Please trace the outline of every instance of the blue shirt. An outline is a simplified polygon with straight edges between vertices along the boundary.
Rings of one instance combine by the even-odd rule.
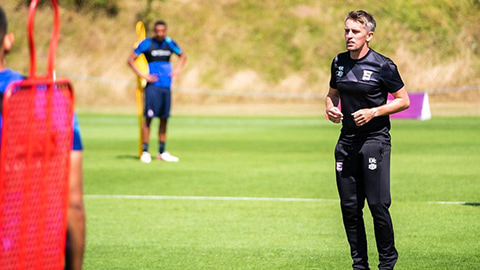
[[[170,88],[172,80],[171,81],[172,66],[170,62],[170,58],[172,54],[180,55],[182,52],[180,48],[172,38],[166,36],[162,43],[153,38],[149,37],[142,41],[137,47],[134,51],[137,55],[144,54],[147,60],[149,68],[149,74],[156,76],[159,79],[153,84],[159,87]]]
[[[19,73],[10,69],[6,69],[2,71],[0,71],[0,94],[4,94],[4,93],[8,87],[12,82],[19,81],[23,79],[23,75],[22,75]]]
[[[73,141],[72,150],[77,151],[81,151],[83,150],[83,146],[80,134],[80,126],[76,114],[74,114],[73,121],[73,130],[74,132],[73,137]]]

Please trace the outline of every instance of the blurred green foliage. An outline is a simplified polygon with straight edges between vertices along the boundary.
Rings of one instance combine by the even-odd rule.
[[[65,8],[69,9],[73,9],[76,11],[97,12],[101,12],[109,16],[113,17],[117,16],[120,10],[119,4],[117,0],[62,0],[58,1],[59,5]],[[31,1],[32,0],[19,0],[18,6],[29,6]],[[38,3],[39,8],[50,4],[50,0],[41,0]]]
[[[145,8],[138,12],[137,16],[137,20],[143,21],[146,27],[147,31],[153,27],[153,24],[156,19],[156,16],[153,7],[153,2],[165,2],[168,0],[146,0],[146,4]]]

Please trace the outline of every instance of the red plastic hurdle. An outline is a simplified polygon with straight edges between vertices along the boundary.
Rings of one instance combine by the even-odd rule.
[[[0,155],[0,269],[63,269],[67,223],[69,156],[72,146],[73,92],[70,82],[66,79],[55,79],[54,71],[55,57],[59,33],[59,18],[57,0],[51,0],[54,16],[53,29],[50,42],[46,75],[41,76],[37,75],[34,35],[34,21],[38,0],[33,0],[30,5],[28,21],[28,28],[30,51],[30,73],[27,79],[12,84],[5,93],[3,104],[3,122]]]

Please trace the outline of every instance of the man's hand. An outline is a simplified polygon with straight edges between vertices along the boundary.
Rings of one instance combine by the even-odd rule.
[[[330,121],[331,121],[334,123],[340,123],[343,119],[343,115],[339,109],[336,107],[334,106],[332,107],[326,111],[328,117]]]
[[[143,77],[147,82],[152,83],[153,83],[158,81],[158,77],[154,75],[148,74],[146,75],[143,76]]]
[[[366,124],[372,119],[376,116],[377,110],[376,108],[372,108],[368,109],[362,109],[352,113],[353,119],[356,125],[358,126],[362,126]]]

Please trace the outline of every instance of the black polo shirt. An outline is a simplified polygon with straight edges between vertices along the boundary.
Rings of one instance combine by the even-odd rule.
[[[396,66],[390,59],[370,49],[369,51],[363,58],[355,60],[350,58],[350,52],[347,51],[336,56],[332,62],[331,71],[330,87],[338,90],[340,95],[341,109],[343,116],[341,137],[371,136],[377,134],[387,135],[389,138],[390,123],[389,116],[381,116],[373,118],[369,123],[359,127],[354,123],[352,113],[361,109],[376,107],[386,104],[388,93],[393,93],[401,89],[404,85]]]

